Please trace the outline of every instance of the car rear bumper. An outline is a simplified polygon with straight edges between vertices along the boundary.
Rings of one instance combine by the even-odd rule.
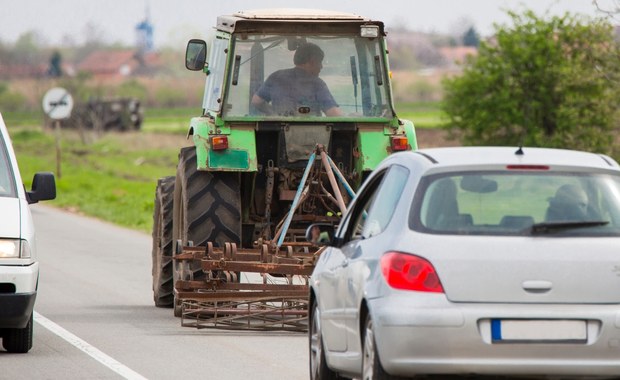
[[[28,323],[33,312],[36,296],[36,291],[32,293],[8,294],[0,294],[0,328],[24,328]]]
[[[429,296],[436,298],[423,304],[409,302],[406,297],[395,299],[388,298],[369,301],[379,356],[386,371],[395,375],[434,374],[527,375],[618,375],[620,369],[620,305],[561,305],[539,304],[521,305],[499,304],[455,304],[445,301],[445,297]],[[550,343],[538,342],[498,343],[493,341],[490,323],[491,319],[532,320],[584,320],[588,338],[583,342],[556,342]]]

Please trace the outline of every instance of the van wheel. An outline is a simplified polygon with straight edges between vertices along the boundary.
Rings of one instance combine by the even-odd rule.
[[[8,352],[15,353],[26,353],[32,348],[33,342],[33,317],[31,313],[30,319],[26,327],[20,328],[6,329],[4,334],[3,341],[3,346]]]

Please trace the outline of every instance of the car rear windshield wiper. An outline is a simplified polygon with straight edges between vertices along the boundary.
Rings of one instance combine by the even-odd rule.
[[[562,230],[583,228],[601,226],[609,224],[609,221],[598,220],[600,221],[574,221],[552,222],[547,222],[539,223],[532,225],[531,230],[531,234],[537,234],[552,233],[556,231]]]

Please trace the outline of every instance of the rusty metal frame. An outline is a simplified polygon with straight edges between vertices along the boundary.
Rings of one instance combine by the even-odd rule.
[[[223,247],[215,247],[210,241],[203,247],[184,246],[180,254],[173,256],[174,260],[185,261],[198,261],[208,278],[198,281],[176,281],[174,290],[181,303],[182,325],[199,328],[214,328],[227,329],[307,331],[309,280],[317,259],[325,248],[306,241],[296,241],[295,234],[301,232],[288,228],[296,220],[294,214],[307,196],[310,186],[306,184],[308,178],[323,173],[327,176],[335,193],[328,198],[336,204],[343,215],[346,208],[337,180],[345,181],[342,185],[351,194],[350,188],[337,168],[329,158],[321,145],[317,145],[315,152],[311,156],[288,214],[278,225],[277,231],[272,241],[257,241],[254,248],[238,248],[235,243],[225,243]],[[321,156],[322,170],[318,174],[314,165],[314,156]],[[255,277],[250,283],[240,282],[240,274]],[[322,187],[318,190],[324,193],[326,188]]]

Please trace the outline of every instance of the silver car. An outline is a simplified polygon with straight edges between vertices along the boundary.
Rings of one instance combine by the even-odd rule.
[[[339,376],[369,379],[387,379],[425,374],[572,376],[620,376],[620,167],[608,156],[575,151],[535,148],[461,147],[422,150],[392,154],[369,176],[355,198],[325,251],[321,255],[311,278],[309,336],[311,379],[333,379]]]

